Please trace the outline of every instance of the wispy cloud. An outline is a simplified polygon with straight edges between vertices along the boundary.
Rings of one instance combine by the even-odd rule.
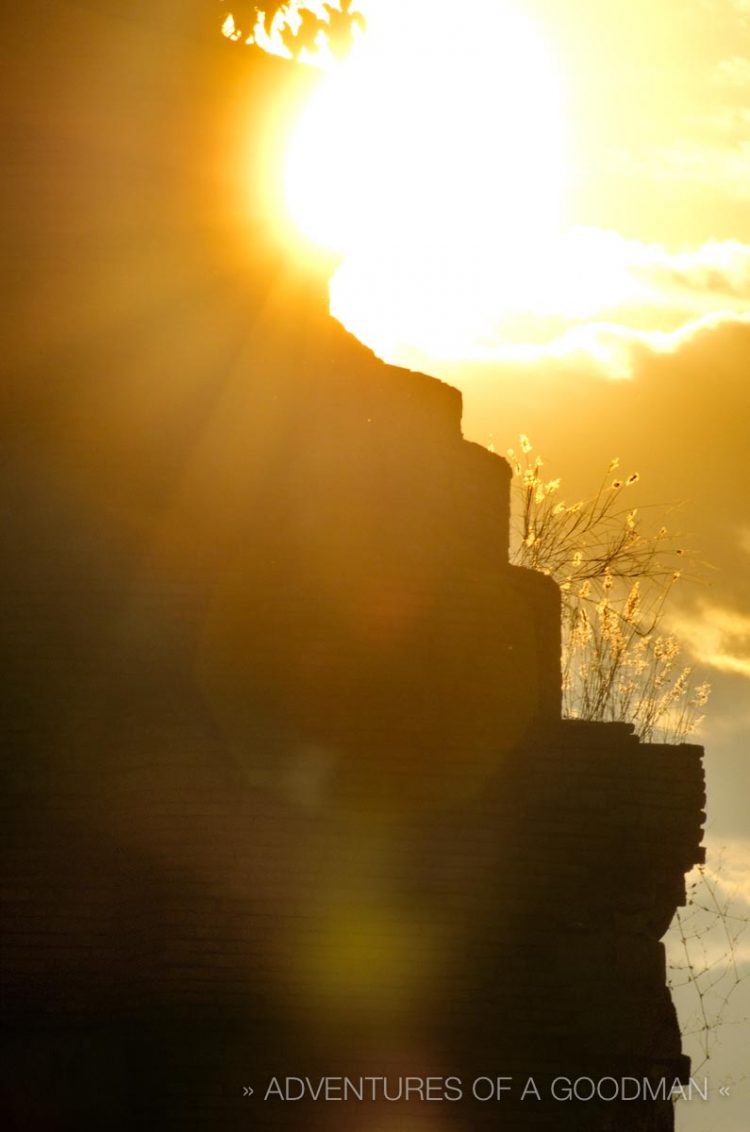
[[[491,274],[473,277],[470,264],[465,277],[442,274],[430,260],[403,262],[396,284],[392,262],[346,260],[332,284],[333,311],[341,321],[390,360],[410,365],[417,354],[442,360],[531,364],[545,362],[588,367],[614,378],[629,378],[643,353],[672,354],[693,338],[709,332],[724,322],[750,322],[750,246],[739,241],[710,241],[692,249],[675,251],[661,245],[629,239],[608,230],[581,228],[570,230],[542,248],[517,249],[504,262],[501,258]],[[389,326],[387,341],[379,333],[382,325]],[[750,193],[750,144],[747,181]],[[451,327],[449,339],[440,327]]]
[[[706,870],[717,887],[728,896],[742,900],[750,912],[750,839],[734,838],[727,841],[709,839]]]
[[[750,199],[750,124],[743,109],[732,113],[735,130],[742,129],[744,136],[732,143],[718,137],[716,141],[691,138],[679,140],[649,158],[650,173],[654,180],[678,183],[683,190],[687,184],[714,192],[721,197],[743,202]],[[713,115],[717,128],[725,129],[726,111]]]
[[[700,605],[697,610],[689,614],[679,613],[673,621],[674,629],[699,663],[722,672],[739,675],[750,679],[750,616],[733,609],[705,602]]]
[[[733,89],[744,89],[750,86],[750,60],[745,56],[733,55],[720,61],[715,72],[718,85]]]
[[[717,313],[693,320],[672,331],[640,330],[621,323],[595,320],[571,327],[546,344],[506,343],[474,351],[471,360],[507,364],[531,365],[554,361],[566,369],[598,371],[608,378],[625,379],[632,377],[645,354],[667,355],[676,353],[693,340],[717,329],[724,323],[744,323],[750,325],[750,314]]]

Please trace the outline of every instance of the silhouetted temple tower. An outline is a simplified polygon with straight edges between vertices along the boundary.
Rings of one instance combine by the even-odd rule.
[[[254,268],[204,301],[231,315],[233,332],[253,321],[223,368],[209,352],[184,360],[184,384],[168,385],[172,425],[168,458],[158,408],[126,370],[117,393],[136,423],[108,446],[77,440],[87,479],[55,477],[58,522],[50,521],[50,490],[18,475],[3,562],[13,762],[7,795],[5,1001],[14,1035],[5,1125],[19,1128],[386,1129],[548,1128],[573,1132],[669,1132],[673,1105],[658,1090],[689,1075],[666,982],[662,936],[684,896],[684,874],[702,858],[703,780],[700,748],[639,743],[629,726],[560,720],[560,593],[547,577],[508,565],[509,470],[505,461],[461,437],[461,394],[437,380],[384,365],[327,316],[324,299],[260,240]],[[270,1078],[364,1077],[461,1079],[464,1097],[457,1102],[262,1100]],[[210,52],[215,106],[249,88],[259,105],[288,72],[274,59],[238,60],[231,48]],[[650,1099],[567,1102],[549,1093],[555,1078],[652,1082]],[[97,354],[78,361],[76,401],[84,419],[106,424]],[[175,333],[186,325],[182,307],[160,320],[153,372],[174,373]],[[184,59],[173,104],[182,106],[206,65],[204,47]],[[515,1086],[494,1103],[472,1098],[472,1081],[511,1077]],[[171,163],[159,188],[167,216],[178,177]],[[520,1100],[526,1078],[533,1077],[542,1096]]]

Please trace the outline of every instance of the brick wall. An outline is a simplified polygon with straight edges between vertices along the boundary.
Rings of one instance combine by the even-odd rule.
[[[6,1027],[3,1127],[24,1130],[175,1128],[460,1129],[498,1126],[666,1132],[670,1105],[515,1104],[267,1105],[244,1099],[241,1088],[273,1074],[480,1075],[686,1073],[666,984],[661,936],[684,893],[684,874],[700,856],[703,791],[699,749],[639,745],[625,726],[560,723],[559,595],[549,579],[508,566],[508,466],[460,435],[461,395],[434,379],[384,366],[326,316],[323,291],[282,264],[259,209],[241,239],[226,200],[237,189],[238,155],[282,70],[269,59],[254,73],[227,44],[209,48],[205,3],[166,0],[141,13],[41,3],[37,20],[16,14],[8,57],[25,126],[14,138],[13,326],[4,345],[11,435],[5,453],[3,592],[3,999]],[[39,326],[38,295],[47,296],[51,325]]]
[[[157,1119],[163,1127],[246,1127],[249,1115],[241,1084],[274,1073],[421,1073],[511,1075],[686,1075],[659,941],[684,893],[684,874],[700,857],[703,783],[699,748],[640,745],[626,725],[559,722],[559,597],[549,579],[507,566],[508,470],[503,461],[460,439],[456,393],[418,375],[387,371],[363,353],[345,388],[324,376],[312,387],[287,371],[281,391],[306,421],[300,443],[279,455],[267,416],[246,412],[244,445],[272,462],[249,461],[244,483],[232,489],[250,508],[200,514],[176,505],[160,539],[135,561],[82,521],[63,538],[26,508],[17,518],[17,537],[31,568],[15,570],[11,639],[17,658],[13,734],[17,747],[8,794],[4,958],[16,1080],[7,1107],[19,1126],[94,1127],[106,1108],[114,1125]],[[520,1127],[668,1129],[670,1105],[517,1106],[504,1109]],[[264,1108],[261,1127],[333,1127],[328,1107]],[[494,1126],[496,1111],[467,1101],[461,1111],[474,1127]],[[226,474],[212,455],[190,478],[191,487]]]

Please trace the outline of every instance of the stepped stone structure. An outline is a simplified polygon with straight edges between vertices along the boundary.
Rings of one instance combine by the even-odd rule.
[[[665,1132],[674,1126],[669,1089],[690,1076],[665,978],[663,934],[685,896],[684,875],[700,859],[704,795],[700,748],[640,744],[629,726],[560,720],[560,595],[549,578],[508,565],[509,471],[505,461],[461,437],[461,395],[437,380],[384,365],[327,316],[323,295],[267,249],[232,300],[224,287],[205,301],[237,330],[253,300],[255,322],[221,372],[204,320],[189,357],[175,345],[191,328],[181,304],[154,328],[148,374],[167,385],[170,428],[165,435],[156,394],[124,365],[115,420],[100,396],[104,347],[76,356],[68,412],[29,417],[54,458],[29,476],[31,445],[16,444],[4,561],[7,723],[3,967],[10,1075],[3,1097],[3,1126],[21,1129],[480,1129]],[[222,99],[229,85],[288,83],[283,63],[255,60],[250,78],[219,51]],[[334,1096],[313,1098],[323,1078]]]

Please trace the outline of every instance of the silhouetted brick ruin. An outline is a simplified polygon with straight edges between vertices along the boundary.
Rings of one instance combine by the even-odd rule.
[[[508,565],[509,469],[503,459],[462,438],[460,393],[434,379],[384,365],[342,330],[280,269],[257,286],[280,287],[277,307],[256,322],[239,361],[213,386],[193,380],[198,362],[186,361],[194,405],[168,437],[177,455],[166,462],[161,430],[133,427],[127,450],[102,443],[85,467],[84,481],[97,484],[97,505],[75,479],[20,475],[17,455],[3,565],[10,733],[3,958],[10,1078],[3,1127],[23,1129],[153,1128],[528,1129],[665,1132],[674,1126],[670,1100],[564,1101],[547,1096],[554,1078],[689,1080],[667,983],[662,937],[685,895],[684,874],[702,858],[703,780],[700,747],[640,744],[628,725],[560,721],[560,593],[547,577]],[[264,1101],[268,1080],[379,1077],[458,1078],[464,1086],[461,1101]],[[93,375],[102,355],[82,363],[78,404],[101,415]],[[513,1078],[499,1102],[471,1098],[471,1081]],[[534,1077],[543,1099],[518,1097],[527,1077]],[[168,324],[161,349],[164,368],[173,364]]]

